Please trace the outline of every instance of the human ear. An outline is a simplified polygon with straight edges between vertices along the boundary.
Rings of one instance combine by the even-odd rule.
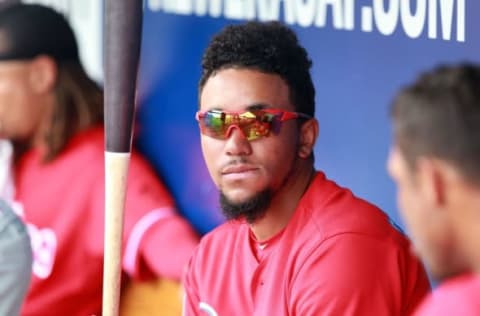
[[[437,209],[441,209],[445,205],[446,199],[446,187],[447,181],[445,171],[442,164],[434,159],[426,157],[420,157],[417,161],[417,178],[419,185],[419,193],[423,195],[428,204]]]
[[[41,93],[49,92],[55,85],[57,79],[58,71],[57,66],[54,60],[50,57],[44,55],[40,55],[32,60],[29,71],[29,82],[34,92]]]
[[[319,126],[318,122],[314,117],[305,122],[300,126],[300,130],[298,152],[298,156],[305,159],[310,156],[313,150],[319,131]]]

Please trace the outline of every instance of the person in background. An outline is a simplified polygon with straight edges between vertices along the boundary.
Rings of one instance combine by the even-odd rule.
[[[41,5],[27,4],[12,4],[0,10],[0,137],[13,143],[14,201],[28,226],[33,252],[32,280],[21,315],[99,315],[101,311],[102,294],[104,210],[104,155],[103,94],[101,88],[87,76],[81,64],[74,34],[66,19],[53,9]],[[186,263],[198,241],[198,236],[187,222],[177,214],[174,200],[144,158],[133,149],[129,170],[123,241],[123,271],[133,280],[161,279],[179,282]]]
[[[199,124],[202,151],[209,172],[220,193],[220,205],[228,221],[203,237],[190,262],[184,280],[185,292],[184,315],[317,315],[409,315],[430,288],[423,265],[410,251],[410,242],[391,222],[384,212],[326,177],[321,171],[315,170],[313,150],[319,130],[318,122],[315,118],[315,91],[310,72],[312,63],[293,31],[279,22],[250,22],[226,27],[214,37],[204,53],[199,88],[199,110],[196,115]]]
[[[25,298],[31,280],[32,258],[32,252],[30,240],[25,224],[15,213],[7,201],[0,198],[0,315],[18,315]]]
[[[0,168],[0,315],[18,315],[26,295],[31,279],[32,262],[33,262],[31,245],[26,225],[13,209],[14,205],[13,200],[14,189],[11,172],[11,169],[6,167],[10,165],[13,153],[13,149],[11,143],[4,139],[0,139],[0,166],[5,166]]]
[[[412,83],[402,89],[394,99],[391,114],[393,122],[394,138],[388,161],[388,169],[398,188],[397,198],[400,210],[413,237],[413,241],[416,251],[423,259],[432,275],[439,283],[432,295],[427,298],[415,314],[419,316],[436,315],[458,315],[467,316],[480,315],[480,132],[480,66],[472,64],[463,63],[455,65],[440,65],[422,74]]]

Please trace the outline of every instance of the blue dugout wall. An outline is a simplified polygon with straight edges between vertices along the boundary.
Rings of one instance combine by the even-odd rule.
[[[149,159],[173,193],[181,211],[201,234],[205,233],[223,221],[217,202],[218,192],[211,181],[203,161],[199,140],[199,133],[194,116],[197,109],[197,84],[200,74],[201,55],[212,35],[226,25],[252,19],[263,20],[280,20],[292,26],[314,62],[312,73],[317,91],[316,102],[316,116],[320,123],[320,135],[315,149],[316,167],[343,186],[349,187],[357,195],[378,205],[402,226],[402,222],[397,211],[394,185],[386,173],[385,164],[391,139],[390,123],[388,117],[389,104],[398,88],[414,79],[418,73],[441,63],[468,61],[480,61],[480,1],[474,0],[242,0],[146,0],[139,86],[140,105],[138,112],[138,147]]]

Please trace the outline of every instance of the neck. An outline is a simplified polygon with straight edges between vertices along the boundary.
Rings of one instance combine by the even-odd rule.
[[[476,203],[472,205],[472,216],[470,221],[466,220],[463,229],[465,232],[463,241],[466,246],[465,251],[471,267],[475,273],[480,274],[480,191],[476,197]]]
[[[287,181],[275,194],[270,205],[266,211],[265,216],[250,224],[250,228],[258,241],[263,241],[270,238],[285,228],[293,215],[297,206],[299,201],[308,187],[314,175],[314,168],[310,165],[304,165],[294,170]]]
[[[452,212],[452,217],[456,227],[457,236],[462,253],[471,270],[480,275],[480,190],[479,186],[474,186],[470,184],[463,183],[458,185],[462,188],[457,191],[457,202]]]

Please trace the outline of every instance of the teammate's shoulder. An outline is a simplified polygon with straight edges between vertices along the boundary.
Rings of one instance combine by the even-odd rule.
[[[101,127],[94,127],[81,131],[74,135],[68,143],[65,149],[65,156],[76,157],[83,157],[86,159],[103,159],[105,150],[104,141],[104,129]]]
[[[459,276],[451,278],[441,284],[422,302],[415,315],[421,316],[428,315],[477,315],[480,308],[480,302],[478,299],[478,293],[480,290],[480,277],[468,274],[464,274]]]

